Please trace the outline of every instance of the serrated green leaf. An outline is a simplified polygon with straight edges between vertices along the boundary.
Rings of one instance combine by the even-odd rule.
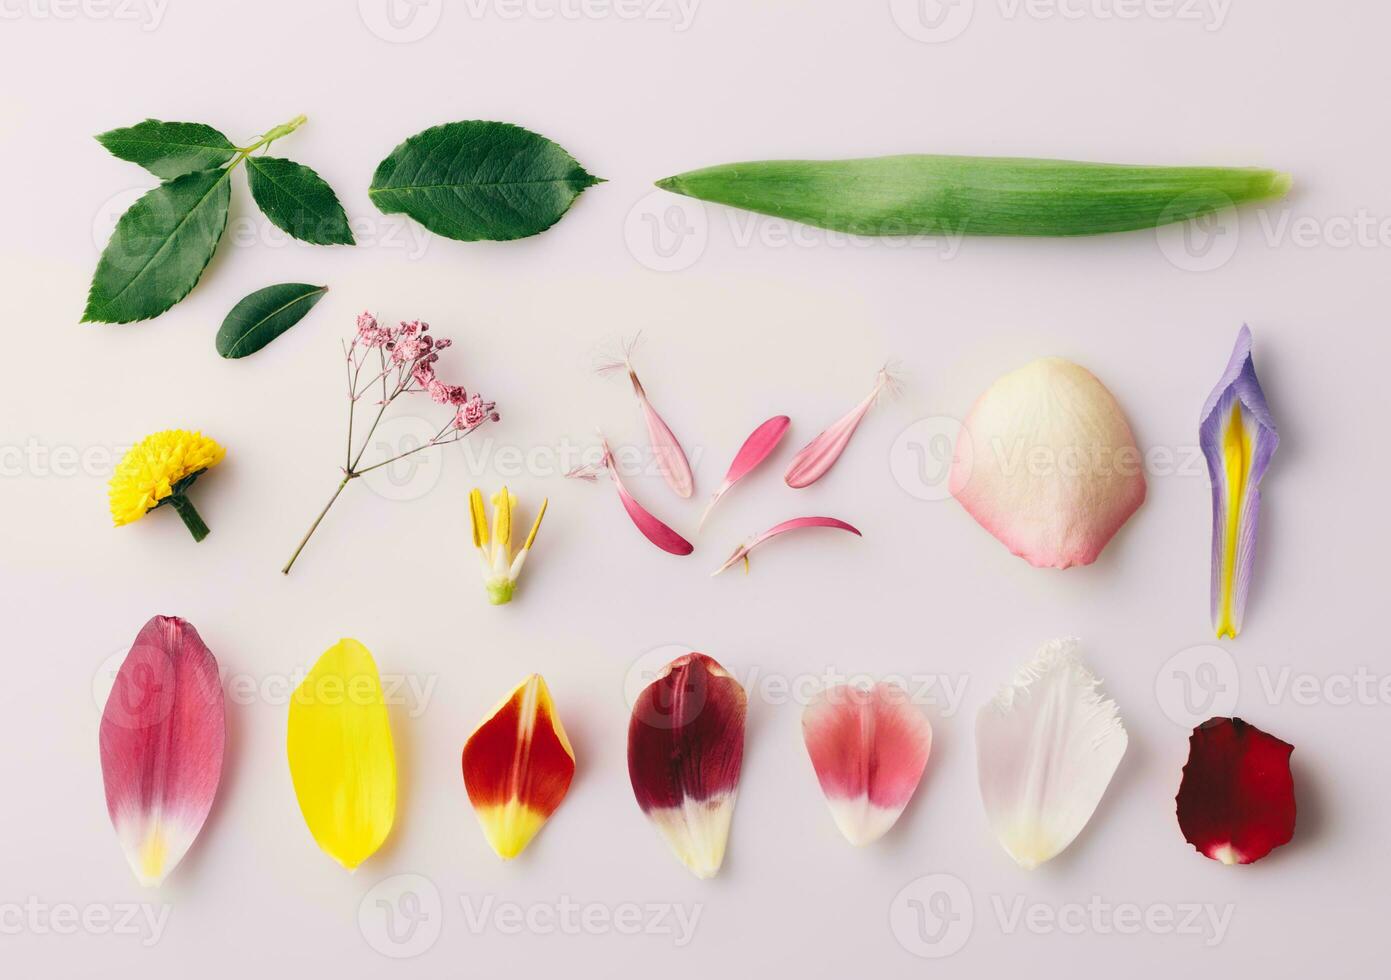
[[[250,294],[237,303],[224,320],[216,336],[216,349],[223,358],[241,358],[261,349],[296,324],[325,294],[327,287],[298,283],[283,283],[262,288]]]
[[[252,155],[246,159],[248,179],[253,198],[272,223],[296,238],[314,244],[355,244],[344,210],[330,186],[312,169],[287,159]]]
[[[560,219],[583,190],[599,182],[559,145],[533,132],[508,123],[483,121],[453,122],[425,130],[398,145],[377,167],[369,192],[374,204],[384,213],[405,213],[437,234],[463,241],[517,239],[541,233]]]
[[[230,198],[230,184],[227,170],[204,170],[180,176],[147,192],[121,216],[95,271],[82,321],[88,322],[124,323],[146,319],[162,314],[190,292],[208,264],[225,228]]]
[[[215,168],[231,159],[236,149],[224,134],[209,126],[197,123],[170,122],[148,119],[134,126],[110,130],[97,136],[97,140],[116,157],[138,164],[163,179],[171,179],[188,173]]]

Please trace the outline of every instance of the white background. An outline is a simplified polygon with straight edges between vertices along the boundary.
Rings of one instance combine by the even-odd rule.
[[[1387,240],[1386,9],[1362,0],[1232,0],[1229,7],[1075,1],[1063,11],[987,0],[949,10],[936,39],[907,2],[702,2],[688,24],[669,6],[599,7],[427,3],[401,35],[387,28],[382,3],[256,2],[70,7],[4,0],[0,144],[6,203],[0,234],[8,349],[1,417],[6,684],[0,685],[0,967],[11,976],[453,975],[922,976],[927,971],[1148,976],[1350,975],[1370,967],[1384,937],[1386,699],[1340,695],[1360,668],[1382,677],[1387,463],[1384,451]],[[1151,233],[1091,240],[863,244],[648,193],[655,178],[721,161],[917,152],[1049,156],[1137,163],[1269,165],[1296,175],[1291,198],[1217,227],[1214,250],[1195,255]],[[1115,392],[1153,463],[1149,499],[1093,567],[1058,573],[1025,566],[942,495],[938,474],[910,463],[998,375],[1043,354],[1077,359]],[[310,122],[274,150],[319,170],[357,223],[357,249],[287,244],[234,179],[232,225],[202,283],[170,313],[140,325],[78,325],[86,287],[115,215],[153,180],[90,138],[146,117],[210,122],[240,142],[303,111]],[[229,704],[229,744],[221,792],[200,840],[160,891],[135,885],[107,822],[96,749],[102,675],[152,614],[187,617],[244,689]],[[990,836],[975,789],[974,711],[1041,642],[1078,634],[1131,732],[1130,750],[1095,818],[1065,855],[1031,875],[1016,868]],[[718,880],[698,882],[676,863],[633,803],[625,768],[626,687],[673,644],[718,657],[751,691],[746,761],[727,863]],[[394,708],[401,805],[389,844],[352,876],[319,851],[301,822],[285,763],[285,684],[341,635],[362,639],[386,673],[429,687],[428,698]],[[457,244],[375,211],[365,193],[375,164],[405,137],[435,123],[472,118],[511,120],[554,138],[602,178],[549,233],[520,243]],[[456,342],[445,372],[498,400],[503,422],[383,484],[350,486],[288,579],[277,570],[336,482],[345,413],[338,345],[364,307],[387,319],[422,318]],[[858,852],[835,832],[800,742],[798,699],[826,671],[944,677],[965,687],[960,705],[927,704],[937,738],[923,786],[891,836]],[[591,446],[596,425],[621,444],[640,444],[642,424],[624,383],[591,374],[594,350],[642,329],[642,380],[697,464],[698,497],[712,490],[744,435],[773,413],[795,419],[780,457],[724,501],[687,560],[659,554],[628,523],[610,487],[562,480],[546,450]],[[1256,866],[1226,869],[1195,854],[1178,833],[1172,805],[1187,747],[1177,684],[1210,661],[1244,718],[1293,743],[1299,814],[1295,841]],[[1244,320],[1253,326],[1259,372],[1284,438],[1266,483],[1260,561],[1245,633],[1213,655],[1208,622],[1209,484],[1194,455],[1198,412]],[[579,756],[573,790],[529,851],[506,867],[490,852],[467,804],[457,762],[464,738],[494,702],[531,670],[545,674]],[[153,430],[196,426],[228,446],[228,459],[195,490],[212,535],[196,546],[170,512],[112,530],[104,501],[111,453]],[[543,494],[552,505],[515,603],[487,607],[467,532],[467,489],[507,478],[529,516]],[[251,358],[225,362],[213,352],[215,328],[237,298],[274,281],[326,282],[330,293],[295,330]],[[803,492],[778,479],[793,450],[860,399],[890,357],[909,375],[904,396],[874,409],[831,477]],[[832,513],[860,526],[864,540],[815,531],[757,554],[751,575],[707,576],[743,536],[798,513]],[[1092,902],[1185,917],[1190,902],[1229,916],[1222,936],[1151,925],[1125,936],[1109,913],[1069,911]],[[607,917],[634,904],[700,906],[690,942],[659,928],[624,936]],[[120,910],[141,901],[168,918],[160,934],[67,926],[62,908]],[[381,905],[412,884],[425,916],[407,949],[385,939]],[[630,483],[654,511],[689,533],[699,512],[649,475]],[[923,948],[910,910],[954,900],[947,944]],[[547,917],[566,901],[589,910],[577,935]],[[1068,926],[1015,922],[1020,903]],[[532,916],[512,933],[504,905]]]

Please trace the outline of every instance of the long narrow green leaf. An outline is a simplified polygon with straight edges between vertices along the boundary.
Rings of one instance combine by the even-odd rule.
[[[95,271],[82,321],[89,322],[123,323],[147,319],[166,311],[191,291],[209,262],[225,228],[230,198],[230,184],[227,170],[206,170],[187,174],[154,188],[141,197],[121,217]]]
[[[1074,236],[1152,228],[1248,202],[1279,198],[1290,188],[1289,175],[1262,169],[1132,166],[1035,159],[909,155],[833,161],[781,160],[730,164],[692,171],[658,181],[657,186],[686,196],[858,235],[964,235]]]
[[[299,283],[285,283],[265,287],[250,294],[237,303],[224,320],[216,336],[216,349],[223,358],[240,358],[258,351],[295,325],[326,293],[328,287]]]
[[[287,159],[250,155],[246,160],[248,180],[253,198],[272,223],[296,238],[314,244],[355,244],[344,210],[332,189],[313,169]]]
[[[171,179],[187,173],[215,168],[230,160],[236,149],[226,136],[212,127],[199,123],[170,122],[148,119],[134,126],[114,129],[98,135],[96,139],[116,157],[138,164],[163,179]]]

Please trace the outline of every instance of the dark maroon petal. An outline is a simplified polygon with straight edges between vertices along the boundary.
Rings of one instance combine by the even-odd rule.
[[[656,680],[641,692],[634,706],[629,732],[629,772],[635,796],[644,813],[659,807],[679,807],[686,801],[706,801],[736,789],[742,765],[746,696],[741,686],[713,659],[697,652],[675,659]]]
[[[1178,821],[1185,838],[1204,856],[1229,864],[1248,864],[1265,856],[1273,849],[1292,840],[1295,824],[1296,807],[1289,761],[1293,746],[1237,718],[1212,718],[1195,729],[1190,738],[1190,752],[1176,800]]]

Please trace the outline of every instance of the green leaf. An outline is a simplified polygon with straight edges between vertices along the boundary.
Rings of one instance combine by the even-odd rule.
[[[165,312],[190,292],[211,259],[226,225],[230,196],[228,170],[206,170],[187,174],[154,188],[136,201],[121,217],[94,273],[82,322],[124,323],[147,319]]]
[[[599,182],[559,145],[524,128],[502,122],[469,121],[449,123],[425,130],[401,143],[376,169],[368,195],[383,213],[405,213],[436,234],[463,241],[519,239],[540,233],[560,219],[583,190]]]
[[[217,334],[216,349],[223,358],[240,358],[256,352],[296,324],[325,294],[327,287],[298,283],[282,283],[262,288],[250,294],[237,303],[224,320]]]
[[[313,169],[283,158],[250,156],[246,159],[248,179],[253,198],[272,223],[294,237],[313,244],[355,244],[344,210],[330,186]]]
[[[170,179],[187,173],[215,168],[231,159],[236,149],[222,133],[207,125],[196,123],[170,122],[148,119],[134,126],[115,129],[98,135],[96,139],[116,157],[138,164],[163,179]]]

